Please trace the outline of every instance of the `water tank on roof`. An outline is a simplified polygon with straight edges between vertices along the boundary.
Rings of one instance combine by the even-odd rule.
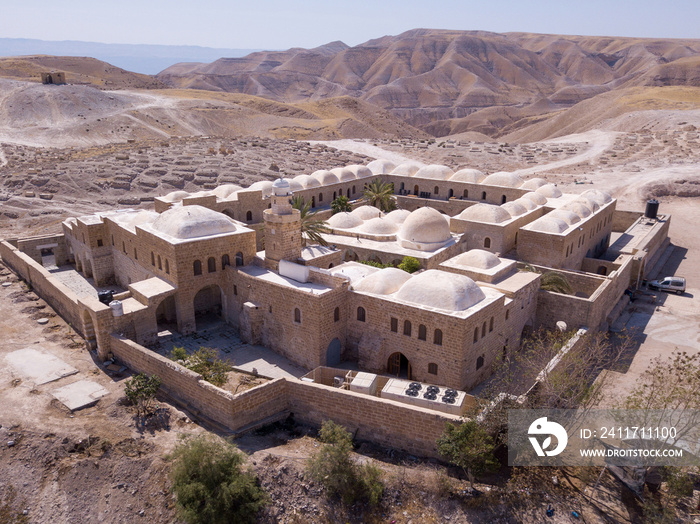
[[[657,199],[652,199],[647,201],[645,212],[645,217],[651,219],[656,219],[658,213],[659,203]]]
[[[112,309],[113,315],[114,317],[118,317],[123,315],[124,311],[123,310],[123,305],[121,301],[117,300],[114,300],[109,303],[109,307]]]

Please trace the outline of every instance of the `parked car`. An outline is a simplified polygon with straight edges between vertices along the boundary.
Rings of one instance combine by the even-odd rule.
[[[684,293],[686,289],[686,281],[684,277],[669,276],[662,279],[649,281],[648,284],[649,289],[654,290],[659,290],[673,292],[680,294]]]

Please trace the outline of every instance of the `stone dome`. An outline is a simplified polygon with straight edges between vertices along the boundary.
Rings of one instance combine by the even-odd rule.
[[[396,167],[396,164],[388,160],[384,159],[378,159],[368,163],[367,167],[374,175],[391,173]]]
[[[311,174],[311,178],[316,179],[323,186],[335,184],[339,183],[338,177],[333,173],[327,170],[318,170]]]
[[[501,207],[507,211],[512,217],[520,216],[524,214],[528,211],[526,207],[522,204],[515,201],[511,201],[501,205]]]
[[[350,229],[359,226],[363,224],[363,220],[360,218],[348,212],[341,212],[331,216],[327,222],[331,228],[338,229]]]
[[[579,215],[572,211],[564,209],[557,209],[547,214],[547,217],[560,219],[567,223],[569,226],[581,221],[581,217]]]
[[[133,232],[135,232],[135,226],[152,223],[160,216],[157,212],[153,211],[141,210],[143,211],[116,213],[110,217],[124,227],[129,229]]]
[[[304,182],[305,188],[313,188],[320,187],[322,186],[321,182],[317,179],[312,177],[309,175],[299,175],[299,176],[295,178],[299,179],[301,177],[306,177]]]
[[[598,203],[587,196],[582,195],[577,198],[574,202],[579,202],[583,204],[589,208],[593,213],[597,212],[600,208],[599,204]]]
[[[441,246],[452,238],[450,232],[448,219],[435,209],[428,207],[423,207],[412,212],[404,221],[398,233],[399,239],[406,241],[416,249],[434,249]],[[410,247],[405,244],[404,247]]]
[[[233,184],[224,184],[219,186],[211,192],[216,196],[221,199],[226,199],[232,194],[241,189],[243,187]]]
[[[178,239],[190,239],[235,232],[237,227],[232,220],[223,214],[198,205],[180,206],[169,209],[159,215],[152,224],[152,229]]]
[[[533,210],[537,208],[537,204],[532,200],[521,197],[512,202],[521,205],[526,208],[527,212]]]
[[[260,181],[256,182],[247,188],[248,190],[253,191],[258,191],[258,190],[262,191],[262,197],[266,197],[271,195],[273,190],[273,182],[269,181]]]
[[[379,235],[392,235],[398,230],[399,226],[395,222],[378,217],[366,221],[357,229],[365,233]]]
[[[588,202],[574,201],[568,203],[560,208],[562,210],[566,210],[575,213],[581,220],[591,215],[591,211]]]
[[[357,283],[352,286],[354,290],[383,295],[387,295],[397,292],[408,280],[412,278],[411,274],[397,268],[389,267],[391,268],[384,268],[363,278]]]
[[[561,233],[567,230],[569,226],[566,222],[558,218],[545,216],[536,220],[530,224],[530,230],[549,233]]]
[[[184,197],[185,198],[190,196],[190,193],[183,191],[175,191],[164,195],[161,199],[167,202],[174,203],[182,201]]]
[[[290,189],[294,192],[301,191],[305,189],[305,185],[299,180],[298,181],[298,177],[296,177],[292,179],[287,179],[289,183]],[[304,175],[299,175],[302,176],[306,176]]]
[[[515,173],[505,172],[496,172],[486,177],[482,182],[482,184],[487,185],[515,188],[520,187],[524,182],[522,178]]]
[[[472,183],[481,183],[486,177],[484,173],[476,169],[466,168],[465,169],[461,169],[454,173],[449,180],[452,181],[458,181]]]
[[[440,180],[446,180],[450,178],[454,173],[454,171],[448,167],[443,165],[433,164],[421,167],[413,176],[419,178],[431,179]]]
[[[397,209],[392,211],[385,216],[385,220],[392,221],[398,225],[402,224],[410,214],[410,211],[403,209]]]
[[[459,214],[458,218],[488,223],[501,223],[510,220],[512,217],[508,211],[502,207],[496,205],[480,203],[466,209]]]
[[[371,220],[369,219],[380,217],[382,213],[379,209],[373,206],[365,205],[355,208],[351,213],[352,215],[362,220]]]
[[[531,201],[537,205],[545,205],[547,202],[547,198],[539,193],[533,192],[529,192],[519,198],[523,199],[527,199]]]
[[[592,189],[588,190],[581,194],[581,196],[586,198],[595,202],[600,206],[603,206],[612,201],[612,197],[607,193],[600,190]]]
[[[562,192],[553,184],[549,183],[549,184],[544,185],[539,188],[535,190],[535,192],[547,198],[558,198],[562,196]]]
[[[279,178],[273,182],[273,194],[276,196],[286,196],[291,195],[291,189],[290,184],[288,180],[283,178]]]
[[[407,176],[412,176],[424,165],[414,161],[409,161],[401,164],[396,167],[391,173],[391,174]]]
[[[341,167],[339,168],[335,168],[330,170],[330,172],[337,176],[338,180],[342,182],[347,181],[351,181],[356,180],[355,174],[349,169],[345,167]]]
[[[351,165],[346,168],[353,173],[355,177],[359,179],[361,178],[365,178],[374,176],[374,173],[367,167],[360,165]]]
[[[485,295],[472,279],[463,275],[455,274],[432,269],[423,272],[414,276],[403,285],[395,295],[400,300],[438,309],[450,311],[463,311],[485,299]]]
[[[525,181],[519,188],[533,191],[549,183],[543,178],[532,178]]]
[[[492,253],[481,249],[473,249],[461,254],[454,258],[454,262],[460,265],[487,270],[497,266],[501,263],[500,259]]]

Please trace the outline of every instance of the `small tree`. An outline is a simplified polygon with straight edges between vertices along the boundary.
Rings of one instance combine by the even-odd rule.
[[[294,196],[292,202],[292,206],[300,211],[301,225],[302,234],[305,243],[307,239],[322,246],[327,246],[328,242],[321,235],[330,233],[330,229],[325,221],[316,218],[316,212],[310,212],[311,204],[305,202],[301,196]]]
[[[129,402],[137,407],[137,414],[145,415],[150,412],[153,406],[153,402],[161,384],[161,379],[155,375],[150,376],[144,373],[140,373],[125,381],[125,387],[124,392]]]
[[[376,207],[385,212],[387,212],[397,209],[396,200],[394,196],[394,188],[393,183],[384,183],[379,177],[365,186],[363,198],[369,205]]]
[[[573,294],[573,290],[567,278],[560,273],[552,271],[543,272],[540,282],[540,289],[557,293],[570,295]]]
[[[205,347],[201,347],[191,355],[187,355],[185,349],[181,347],[175,347],[171,353],[171,359],[179,362],[184,366],[193,371],[201,375],[204,379],[213,384],[220,387],[226,383],[228,378],[227,373],[232,370],[230,365],[219,358],[216,351],[212,348]]]
[[[336,214],[340,212],[350,212],[352,209],[349,199],[345,195],[341,195],[331,202],[332,213]]]
[[[456,425],[446,423],[444,432],[437,441],[438,453],[452,464],[461,468],[467,476],[472,488],[475,478],[498,467],[498,463],[493,454],[494,442],[484,429],[475,420],[466,420],[460,424]]]
[[[208,436],[199,436],[186,440],[177,446],[173,454],[174,463],[171,475],[172,489],[176,496],[180,517],[187,522],[193,524],[213,524],[234,522],[241,523],[254,523],[259,510],[267,504],[267,496],[259,486],[255,476],[250,470],[242,468],[246,457],[236,447]]]
[[[410,256],[405,256],[402,261],[398,266],[398,268],[409,273],[413,273],[419,270],[421,266],[419,261],[415,258]]]

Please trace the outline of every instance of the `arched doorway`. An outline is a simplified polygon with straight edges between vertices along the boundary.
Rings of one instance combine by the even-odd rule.
[[[171,295],[162,300],[156,309],[156,319],[158,332],[168,331],[173,332],[177,330],[177,317],[176,306],[174,296]]]
[[[420,186],[416,185],[414,187],[414,195],[418,195],[419,191],[419,187]]]
[[[195,317],[196,331],[199,331],[220,322],[223,315],[223,293],[221,289],[218,285],[213,284],[202,288],[195,296],[193,301]]]
[[[326,358],[326,366],[334,366],[340,364],[341,358],[341,343],[338,338],[334,338],[330,343],[327,349]]]
[[[412,375],[411,372],[411,365],[406,356],[399,352],[395,352],[389,358],[387,364],[387,372],[391,375],[393,375],[399,378],[404,378],[410,380]]]
[[[224,209],[222,212],[222,213],[230,218],[235,220],[234,212],[230,209]]]
[[[454,196],[454,192],[453,189],[449,189],[448,194],[448,199],[453,197]]]

